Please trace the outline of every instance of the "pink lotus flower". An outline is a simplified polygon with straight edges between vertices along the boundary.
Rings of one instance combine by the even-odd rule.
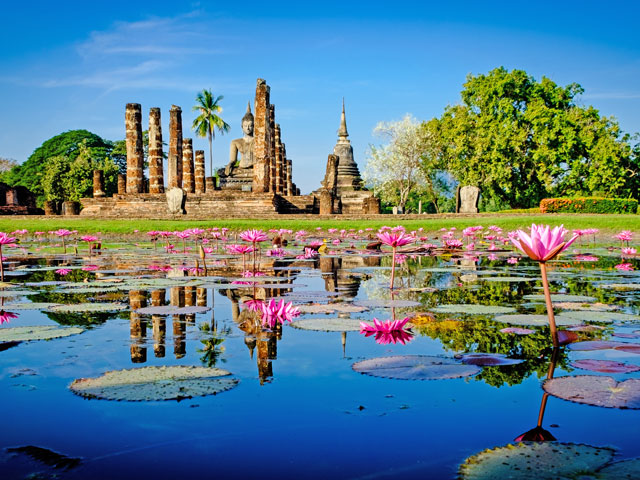
[[[632,232],[628,230],[623,230],[614,237],[623,242],[628,242],[632,240],[632,236],[633,236]]]
[[[380,321],[375,318],[373,320],[373,325],[370,325],[364,322],[360,322],[361,328],[360,333],[364,334],[366,337],[375,336],[376,342],[380,344],[400,343],[404,345],[413,338],[413,334],[404,328],[409,319],[408,317],[401,320],[389,320],[385,322]]]
[[[278,323],[282,324],[286,321],[291,322],[292,319],[300,315],[299,310],[293,306],[292,302],[287,303],[286,304],[282,298],[278,303],[272,298],[268,303],[264,303],[262,307],[262,318],[261,318],[263,326],[268,326],[273,329]]]
[[[514,265],[518,263],[518,258],[514,257],[510,257],[507,261],[507,263]]]
[[[626,248],[622,248],[621,251],[622,254],[631,256],[636,254],[637,252],[636,248],[628,247]]]
[[[230,244],[225,246],[225,247],[230,254],[235,254],[244,255],[248,253],[254,252],[254,248],[252,246],[239,244]]]
[[[16,240],[16,238],[14,237],[9,236],[8,234],[4,232],[0,232],[0,245],[2,245],[13,244]]]
[[[634,269],[633,265],[630,263],[620,263],[622,264],[615,265],[614,268],[620,271],[633,271]]]
[[[90,235],[85,235],[79,238],[81,239],[81,240],[89,243],[98,241],[98,237]]]
[[[384,244],[395,248],[409,244],[413,242],[414,238],[408,235],[403,232],[395,233],[382,232],[377,234],[378,239]]]
[[[285,256],[286,252],[284,249],[280,248],[274,248],[266,252],[266,256],[273,257],[281,257]]]
[[[82,271],[94,271],[99,269],[99,266],[97,265],[86,265],[81,268]]]
[[[578,237],[577,234],[565,242],[564,237],[568,232],[563,226],[555,227],[551,230],[549,226],[532,224],[530,235],[521,230],[516,231],[518,239],[511,238],[512,243],[521,251],[527,255],[532,259],[541,262],[545,262],[552,259],[571,245]]]
[[[304,251],[305,252],[301,255],[296,256],[297,259],[310,259],[317,258],[320,254],[315,250],[311,248],[305,247]]]
[[[264,302],[260,300],[255,299],[251,299],[244,302],[245,307],[250,311],[255,312],[261,312],[263,308],[264,304]]]
[[[463,243],[461,240],[457,239],[446,239],[445,242],[445,247],[449,249],[458,249],[463,247]]]
[[[69,274],[72,271],[69,269],[62,268],[60,269],[55,270],[55,273],[61,275],[61,276],[65,276]]]
[[[61,229],[54,231],[53,234],[58,235],[56,236],[63,237],[68,236],[72,234],[72,232],[66,229]]]
[[[255,229],[250,229],[241,233],[240,236],[241,239],[251,243],[257,243],[266,241],[269,239],[268,235],[264,231]]]
[[[10,320],[18,317],[18,314],[11,312],[0,310],[0,325],[4,323],[10,323]]]
[[[586,255],[579,255],[575,257],[576,262],[577,261],[588,262],[595,262],[599,260],[600,259],[596,256]]]

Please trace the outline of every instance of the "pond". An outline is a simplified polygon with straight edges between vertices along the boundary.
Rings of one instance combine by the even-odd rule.
[[[429,235],[413,231],[412,243],[399,248],[395,259],[372,231],[273,232],[257,253],[228,245],[252,246],[235,233],[215,229],[182,236],[140,235],[136,239],[78,242],[69,234],[64,249],[55,237],[23,235],[18,246],[3,248],[5,277],[0,292],[0,380],[4,423],[0,443],[2,478],[175,478],[506,478],[569,478],[581,471],[585,478],[639,478],[640,372],[640,263],[635,253],[622,255],[620,244],[610,237],[582,238],[547,266],[556,320],[564,340],[559,349],[552,346],[538,264],[515,251],[499,229],[478,229],[471,238],[452,231]],[[373,319],[407,322],[392,335],[361,333],[361,322],[374,326]],[[273,311],[292,303],[283,323],[263,321],[271,301]]]

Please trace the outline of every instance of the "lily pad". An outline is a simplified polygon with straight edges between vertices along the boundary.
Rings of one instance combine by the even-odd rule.
[[[640,478],[640,458],[631,459],[615,462],[606,466],[598,471],[598,478],[604,480],[614,480],[635,479]]]
[[[385,300],[371,299],[369,300],[360,300],[354,303],[357,305],[370,308],[401,308],[412,307],[421,305],[420,302],[409,300],[398,299],[396,300]]]
[[[567,376],[546,380],[543,384],[543,389],[551,395],[573,402],[609,408],[640,409],[640,379],[630,379],[620,382],[616,381],[613,377],[585,375],[581,376]]]
[[[407,355],[403,356],[379,357],[354,363],[352,367],[354,371],[364,374],[378,377],[409,380],[431,380],[461,378],[471,376],[480,372],[481,368],[475,365],[466,365],[451,359],[440,357],[420,355]]]
[[[60,338],[82,333],[84,329],[77,327],[64,327],[53,325],[41,325],[39,326],[27,326],[4,328],[0,329],[0,342],[8,342],[40,340],[47,340],[55,338]]]
[[[509,333],[519,335],[527,335],[531,334],[535,332],[534,330],[518,327],[508,327],[500,329],[501,334],[502,333]]]
[[[609,284],[602,284],[601,287],[606,289],[623,290],[631,291],[636,290],[640,290],[640,283],[611,283]]]
[[[307,314],[313,314],[320,313],[329,314],[338,312],[343,313],[359,313],[368,310],[367,307],[355,305],[347,303],[337,303],[333,304],[315,304],[301,305],[297,306],[300,313]]]
[[[565,310],[571,310],[592,311],[601,312],[612,311],[618,309],[619,307],[615,305],[611,305],[600,303],[596,303],[588,304],[590,303],[570,302],[556,302],[553,307]]]
[[[460,355],[461,362],[468,365],[487,366],[492,366],[513,365],[522,363],[525,360],[519,359],[512,359],[503,354],[493,353],[469,353]]]
[[[601,373],[628,373],[638,371],[640,371],[640,366],[634,365],[608,360],[586,359],[573,361],[570,365],[575,368],[593,371]]]
[[[183,315],[204,313],[210,310],[210,307],[198,306],[190,306],[180,307],[169,305],[163,306],[150,306],[137,309],[135,312],[139,314],[160,315]]]
[[[640,316],[636,315],[614,312],[584,311],[565,311],[561,314],[571,317],[579,318],[583,321],[589,321],[606,323],[610,323],[614,321],[640,321]]]
[[[459,313],[473,315],[491,315],[511,313],[516,311],[514,308],[501,306],[468,304],[442,304],[431,309],[432,311],[440,313]]]
[[[118,303],[81,303],[79,304],[71,304],[57,305],[50,308],[48,311],[60,313],[72,313],[95,312],[110,312],[127,310],[129,308],[127,305]]]
[[[238,384],[238,380],[231,377],[231,373],[223,369],[186,366],[147,367],[125,370],[109,371],[99,377],[79,379],[75,380],[69,387],[74,393],[89,398],[125,401],[149,401],[178,400],[200,396],[213,395],[233,388]]]
[[[514,314],[512,315],[501,315],[494,318],[495,321],[513,325],[536,326],[545,326],[549,325],[549,321],[547,315],[523,314]],[[563,314],[555,316],[556,325],[561,326],[565,326],[578,325],[582,323],[579,319],[564,316]]]
[[[331,332],[337,332],[360,331],[361,327],[360,324],[360,320],[348,318],[338,318],[315,318],[298,320],[290,323],[292,327],[304,330],[309,330]]]
[[[529,282],[537,280],[535,278],[527,277],[505,276],[501,277],[484,277],[481,279],[482,281],[499,282],[508,282],[512,283],[519,282]]]
[[[32,302],[30,303],[16,303],[6,304],[5,308],[9,310],[41,310],[48,309],[52,307],[60,305],[56,303],[40,302]]]
[[[459,468],[459,476],[461,480],[501,479],[524,480],[544,480],[577,478],[585,473],[594,472],[612,460],[615,452],[610,448],[601,448],[585,445],[550,442],[526,442],[528,443],[511,444],[504,446],[486,450],[468,458]]]
[[[24,296],[37,294],[39,292],[32,290],[0,290],[0,298],[12,297],[17,296]]]
[[[552,302],[592,302],[597,301],[595,297],[579,295],[561,294],[551,294],[551,298]],[[530,294],[522,297],[526,300],[539,301],[545,302],[545,297],[541,294]]]
[[[596,340],[588,341],[577,342],[570,345],[568,349],[575,351],[590,351],[612,349],[616,347],[625,345],[625,343],[616,341]]]

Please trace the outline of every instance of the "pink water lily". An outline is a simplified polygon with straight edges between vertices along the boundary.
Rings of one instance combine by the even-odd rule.
[[[99,267],[100,266],[91,264],[89,265],[84,266],[80,269],[83,271],[95,271],[99,269]]]
[[[361,329],[360,333],[365,335],[365,337],[374,336],[377,343],[382,344],[400,343],[404,345],[413,338],[413,334],[409,331],[405,329],[405,325],[409,321],[409,316],[401,320],[396,320],[380,321],[374,317],[373,322],[373,326],[364,322],[360,322]]]
[[[11,319],[14,319],[18,317],[18,314],[11,312],[0,310],[0,325],[4,323],[9,323]]]
[[[257,243],[267,241],[269,238],[267,234],[264,231],[255,229],[250,229],[243,232],[239,235],[241,239],[251,243]]]
[[[622,263],[614,266],[614,268],[620,271],[633,271],[634,269],[632,264],[630,263]]]
[[[2,245],[9,245],[14,243],[16,239],[10,236],[4,232],[0,232],[0,281],[4,282],[4,270],[3,263],[4,259],[2,256]]]
[[[390,246],[394,248],[412,243],[414,238],[403,231],[390,233],[385,231],[377,234],[378,239],[384,244]]]
[[[267,326],[270,328],[274,328],[278,323],[282,324],[287,321],[291,322],[292,319],[300,315],[299,310],[293,306],[292,302],[285,303],[283,299],[276,303],[275,299],[271,299],[268,303],[265,302],[262,306],[262,318],[261,318],[263,326]]]
[[[70,269],[63,268],[55,270],[55,273],[59,275],[64,276],[68,275],[71,271]]]
[[[552,259],[571,245],[579,236],[574,234],[568,241],[563,240],[568,231],[562,226],[551,228],[547,225],[539,225],[532,224],[530,235],[521,230],[517,230],[517,239],[512,237],[511,242],[521,251],[527,255],[532,259],[541,262],[545,262]]]

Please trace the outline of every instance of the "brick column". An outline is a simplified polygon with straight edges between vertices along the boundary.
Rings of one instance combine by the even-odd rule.
[[[177,187],[182,189],[182,154],[183,136],[182,127],[181,108],[173,104],[170,110],[169,136],[170,135],[169,145],[168,166],[168,187],[171,188]]]
[[[275,189],[275,193],[279,194],[283,194],[283,158],[284,146],[281,142],[281,132],[280,125],[276,124],[274,132],[275,140],[275,152],[274,171]]]
[[[117,191],[119,195],[123,195],[126,194],[126,175],[124,174],[118,174],[117,181]]]
[[[183,174],[183,183],[182,181],[183,189],[188,193],[195,193],[194,163],[192,139],[186,137],[183,141],[183,154],[182,158]]]
[[[129,103],[126,107],[125,117],[126,137],[127,165],[127,174],[126,193],[143,193],[143,187],[144,183],[143,176],[144,157],[143,150],[143,141],[141,117],[141,104]]]
[[[98,198],[105,197],[104,184],[104,176],[102,170],[93,170],[93,197]]]
[[[195,151],[194,178],[195,185],[194,189],[196,194],[201,194],[205,193],[206,189],[205,184],[205,154],[203,150]]]
[[[148,149],[149,173],[149,193],[154,194],[159,194],[164,193],[163,155],[161,120],[161,113],[160,108],[151,108],[149,114],[149,145]]]
[[[276,191],[276,153],[275,155],[276,147],[276,136],[275,129],[276,131],[275,114],[275,105],[271,104],[269,106],[269,132],[271,133],[270,137],[269,150],[269,177],[270,175],[269,190],[270,192],[275,193]]]
[[[269,175],[269,150],[270,144],[269,119],[269,109],[270,89],[267,85],[265,80],[258,78],[257,83],[255,101],[254,142],[254,162],[252,191],[256,193],[264,193],[269,191],[270,182]]]
[[[288,159],[286,161],[286,195],[291,195],[291,196],[295,195],[294,186],[293,187],[292,176],[292,160]]]

